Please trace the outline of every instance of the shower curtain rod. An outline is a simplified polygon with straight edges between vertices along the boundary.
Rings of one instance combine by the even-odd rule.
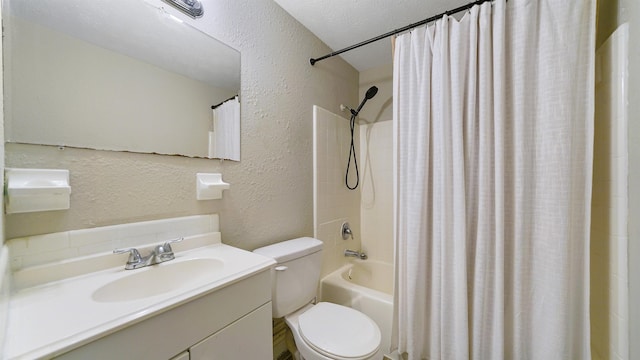
[[[469,3],[454,9],[446,11],[442,13],[423,20],[389,32],[350,46],[317,58],[311,58],[309,63],[313,66],[317,62],[343,53],[369,44],[388,37],[394,35],[398,34],[433,21],[437,20],[446,15],[448,16],[460,12],[467,10],[476,5],[479,5],[490,0],[477,0],[477,1]]]
[[[217,109],[215,108],[219,107],[228,101],[235,99],[239,95],[235,95],[223,101],[218,104],[214,105],[211,106],[211,109]]]

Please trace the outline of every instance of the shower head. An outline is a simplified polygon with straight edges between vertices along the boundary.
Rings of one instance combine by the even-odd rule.
[[[357,109],[357,110],[350,109],[351,113],[354,117],[358,115],[359,112],[362,108],[366,102],[367,100],[371,99],[377,94],[378,90],[377,86],[373,86],[369,88],[365,94],[365,97],[360,104]]]
[[[378,88],[375,86],[371,86],[367,91],[365,95],[365,97],[368,101],[368,99],[372,99],[377,93],[378,92]]]

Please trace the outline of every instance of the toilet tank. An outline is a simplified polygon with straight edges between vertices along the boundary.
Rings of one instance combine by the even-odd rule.
[[[273,318],[279,318],[289,314],[311,302],[316,295],[322,264],[322,241],[308,237],[303,237],[274,244],[254,250],[254,252],[274,259],[277,263],[272,269],[272,296]]]

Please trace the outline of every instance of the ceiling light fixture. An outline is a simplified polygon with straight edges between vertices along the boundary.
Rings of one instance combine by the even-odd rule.
[[[182,12],[190,16],[195,19],[195,18],[199,18],[203,16],[204,10],[202,5],[199,0],[165,0],[163,1],[173,6]]]

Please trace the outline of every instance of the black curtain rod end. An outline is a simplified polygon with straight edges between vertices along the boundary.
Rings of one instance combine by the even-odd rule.
[[[239,95],[235,95],[231,97],[230,98],[223,101],[215,105],[213,105],[212,104],[211,109],[215,109],[217,108],[228,101],[235,99]]]
[[[310,61],[311,66],[314,66],[317,60],[312,58],[311,57],[309,61]]]

